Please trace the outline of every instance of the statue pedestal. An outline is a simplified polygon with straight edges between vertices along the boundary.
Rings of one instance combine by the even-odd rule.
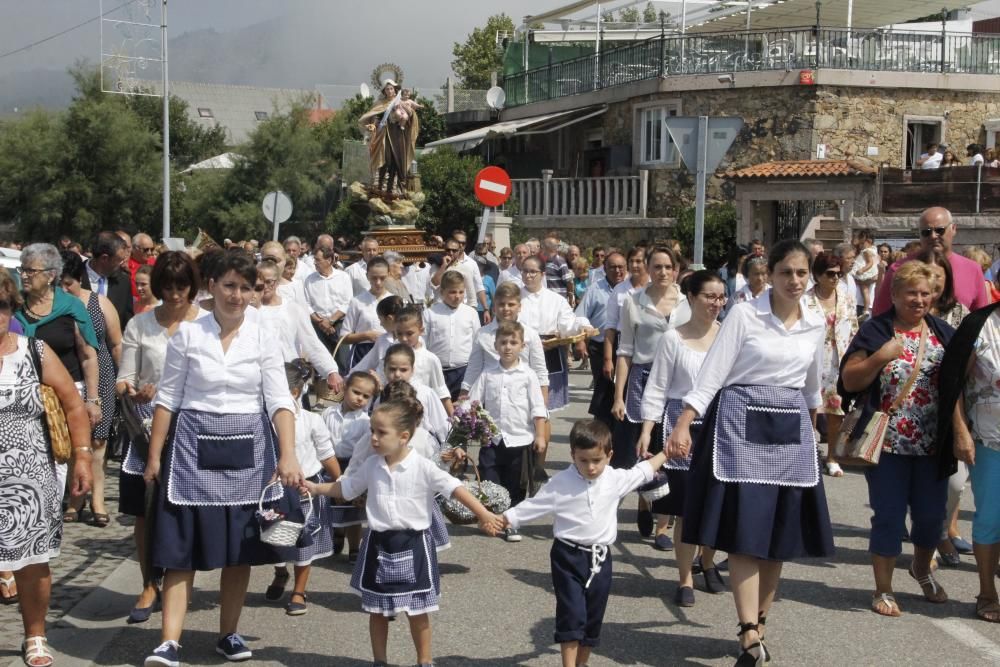
[[[513,220],[511,217],[493,214],[488,215],[487,233],[493,234],[493,239],[497,249],[501,249],[505,247],[511,247],[510,232]],[[477,228],[481,223],[483,218],[479,215],[476,219]]]
[[[366,234],[378,240],[380,252],[391,250],[402,254],[405,258],[407,263],[425,261],[428,255],[436,250],[425,245],[425,232],[414,227],[393,225],[391,226],[371,226]]]

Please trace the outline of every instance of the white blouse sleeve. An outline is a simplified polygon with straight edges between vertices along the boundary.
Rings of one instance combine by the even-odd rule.
[[[699,415],[703,415],[720,389],[726,385],[728,377],[742,349],[747,330],[745,318],[754,316],[754,305],[739,304],[723,322],[719,332],[708,353],[696,379],[693,390],[684,397],[685,405],[694,408]]]
[[[806,402],[807,408],[811,410],[819,408],[822,404],[821,389],[822,370],[825,354],[823,342],[823,336],[825,336],[825,328],[818,331],[817,338],[817,343],[812,362],[807,370],[805,384],[802,391]]]
[[[482,372],[484,365],[485,352],[483,350],[480,340],[479,332],[477,331],[474,337],[471,351],[468,363],[461,387],[463,391],[468,391],[471,386],[476,382]]]
[[[316,368],[321,381],[324,381],[329,374],[338,370],[336,363],[330,353],[319,339],[312,325],[308,314],[303,306],[290,301],[290,313],[295,317],[296,346],[304,355],[307,360]]]
[[[559,302],[557,320],[557,330],[562,337],[574,335],[585,327],[589,326],[589,321],[585,318],[581,317],[577,317],[573,311],[569,306],[567,301],[559,296]]]
[[[358,326],[358,321],[360,314],[360,303],[355,296],[350,303],[344,318],[341,334],[342,336],[360,332],[354,330]]]
[[[177,331],[168,343],[165,358],[164,368],[156,394],[156,405],[164,407],[175,413],[180,407],[183,399],[185,386],[187,378],[190,358],[188,352],[190,337],[190,328],[186,322],[182,322]]]
[[[311,439],[316,451],[317,459],[321,462],[335,456],[335,452],[330,432],[322,418],[314,413],[310,413],[309,419],[311,427]]]
[[[540,387],[549,387],[549,378],[547,368],[545,361],[544,350],[540,337],[537,332],[532,331],[527,337],[528,359],[528,365],[538,378]]]
[[[284,408],[294,414],[295,406],[289,388],[282,357],[278,346],[268,343],[266,331],[259,329],[260,367],[264,405],[269,417],[273,419],[277,411]]]
[[[677,334],[672,330],[668,330],[662,337],[652,364],[646,385],[643,394],[641,406],[641,416],[644,421],[661,422],[666,403],[666,393],[670,379],[669,375],[674,367],[677,351]]]
[[[127,382],[132,388],[137,388],[137,379],[141,361],[140,357],[141,353],[137,318],[132,318],[126,326],[122,341],[120,364],[118,369],[117,382]]]
[[[634,307],[634,299],[628,295],[622,304],[619,321],[619,343],[617,353],[617,357],[632,357],[634,353],[634,344],[635,326],[632,320],[635,318]]]

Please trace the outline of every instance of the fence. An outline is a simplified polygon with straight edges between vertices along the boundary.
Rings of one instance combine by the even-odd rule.
[[[638,81],[670,76],[809,68],[825,68],[874,71],[961,73],[984,75],[1000,75],[1000,34],[956,34],[883,30],[851,30],[844,28],[794,28],[781,30],[667,35],[606,49],[596,53],[505,76],[503,82],[508,107],[577,94]]]
[[[925,170],[907,170],[891,168],[882,168],[879,173],[881,211],[889,213],[918,213],[932,206],[942,206],[957,214],[974,214],[986,212],[1000,212],[1000,168],[966,166]]]
[[[542,170],[542,178],[512,179],[512,195],[518,206],[518,216],[565,216],[646,217],[648,193],[648,171],[640,170],[638,175],[582,178],[554,178],[552,170]]]

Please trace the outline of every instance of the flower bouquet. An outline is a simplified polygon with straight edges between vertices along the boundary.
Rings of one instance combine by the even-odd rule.
[[[499,435],[499,429],[490,415],[477,400],[468,404],[457,407],[450,421],[452,427],[446,442],[447,449],[442,450],[442,461],[451,462],[453,475],[461,476],[464,472],[464,463],[472,463],[468,458],[458,461],[454,454],[448,455],[458,448],[464,449],[474,442],[483,447],[493,447]],[[510,497],[507,491],[501,486],[489,481],[480,479],[478,470],[473,462],[476,479],[462,481],[466,488],[493,513],[501,513],[510,507]],[[475,523],[476,519],[470,510],[452,498],[439,498],[438,501],[444,515],[453,523],[461,525]]]
[[[451,430],[447,439],[447,444],[451,447],[464,447],[473,442],[477,442],[484,447],[493,446],[495,440],[499,434],[499,429],[493,419],[483,406],[477,401],[473,401],[469,404],[456,407],[450,420]]]

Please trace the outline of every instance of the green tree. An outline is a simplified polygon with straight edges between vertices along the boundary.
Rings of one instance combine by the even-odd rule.
[[[419,111],[420,132],[417,138],[417,146],[421,147],[431,142],[444,138],[446,135],[446,129],[444,117],[436,110],[434,101],[425,97],[418,97],[417,100],[424,108]]]
[[[640,23],[642,19],[642,15],[639,9],[633,5],[620,10],[619,15],[619,21],[625,23]]]
[[[465,229],[471,236],[475,231],[475,217],[481,214],[482,208],[474,196],[473,183],[475,175],[484,165],[478,156],[461,156],[449,147],[442,147],[421,157],[419,163],[422,187],[426,200],[417,223],[419,227],[432,234],[446,235],[457,229]]]
[[[492,72],[503,72],[503,55],[496,43],[496,35],[499,30],[512,34],[514,30],[514,24],[510,17],[503,13],[490,17],[484,27],[475,29],[469,34],[464,43],[454,42],[452,52],[454,59],[451,64],[454,72],[457,76],[462,87],[469,89],[484,89],[489,87]]]
[[[192,121],[187,114],[188,106],[187,102],[171,94],[169,102],[170,157],[175,168],[183,169],[195,163],[225,152],[226,148],[226,130],[220,126],[206,128]],[[157,137],[160,150],[162,151],[162,98],[136,95],[124,97],[125,107],[135,113],[145,126]]]
[[[716,268],[724,263],[730,249],[735,242],[736,220],[736,208],[731,204],[707,205],[705,214],[704,249],[704,265],[709,268]],[[689,207],[678,212],[673,235],[681,242],[688,256],[693,256],[695,229],[695,207]]]
[[[643,10],[642,17],[643,23],[655,23],[659,21],[659,14],[654,7],[651,2],[647,2]]]

